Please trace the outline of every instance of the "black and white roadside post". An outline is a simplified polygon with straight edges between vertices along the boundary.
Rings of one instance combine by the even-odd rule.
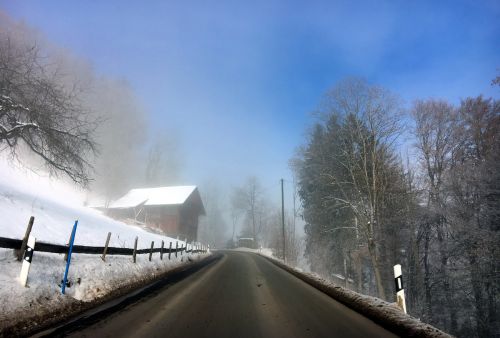
[[[28,239],[30,235],[34,222],[34,216],[31,216],[26,230],[25,235],[22,242],[21,248],[18,252],[17,260],[20,261],[22,260],[27,246]]]
[[[407,313],[405,300],[405,296],[403,282],[401,265],[399,264],[398,264],[394,266],[395,287],[396,289],[396,299],[398,307],[399,307],[405,312],[403,313]]]
[[[33,255],[36,241],[36,238],[30,235],[27,242],[26,248],[24,252],[23,264],[22,265],[20,279],[22,285],[25,286],[27,285],[27,280],[30,268]]]

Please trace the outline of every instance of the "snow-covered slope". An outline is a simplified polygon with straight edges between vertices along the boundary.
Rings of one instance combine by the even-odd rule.
[[[148,247],[153,240],[157,243],[164,240],[168,248],[168,241],[175,240],[145,231],[141,228],[128,225],[113,220],[103,215],[97,210],[83,206],[85,198],[84,193],[69,185],[41,176],[29,171],[16,169],[6,163],[5,159],[0,158],[0,225],[0,237],[19,238],[23,237],[30,216],[35,216],[35,221],[32,232],[37,240],[57,244],[66,244],[75,220],[79,220],[75,244],[103,246],[108,232],[112,232],[110,246],[123,247],[133,247],[133,241],[137,235],[139,238],[139,247]]]

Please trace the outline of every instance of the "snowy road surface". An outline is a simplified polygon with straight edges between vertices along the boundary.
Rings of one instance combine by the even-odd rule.
[[[70,333],[75,337],[261,337],[394,337],[394,335],[368,319],[339,303],[258,255],[250,253],[229,251],[219,260],[149,298],[131,305],[124,309],[81,331]]]

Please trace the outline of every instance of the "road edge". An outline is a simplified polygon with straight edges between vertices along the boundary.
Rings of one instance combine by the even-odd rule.
[[[449,338],[453,336],[446,333],[403,312],[390,303],[374,297],[363,295],[336,285],[314,275],[299,270],[287,265],[276,259],[259,253],[258,255],[265,258],[274,264],[310,285],[350,308],[366,317],[390,331],[400,336],[409,337],[428,338]]]

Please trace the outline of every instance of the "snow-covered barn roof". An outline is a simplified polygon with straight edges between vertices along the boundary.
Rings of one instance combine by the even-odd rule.
[[[136,189],[132,189],[125,195],[111,204],[109,207],[114,209],[129,208],[136,207],[142,204],[150,206],[155,205],[177,205],[184,204],[189,197],[196,191],[199,196],[196,186],[171,186],[169,187],[148,188]]]

